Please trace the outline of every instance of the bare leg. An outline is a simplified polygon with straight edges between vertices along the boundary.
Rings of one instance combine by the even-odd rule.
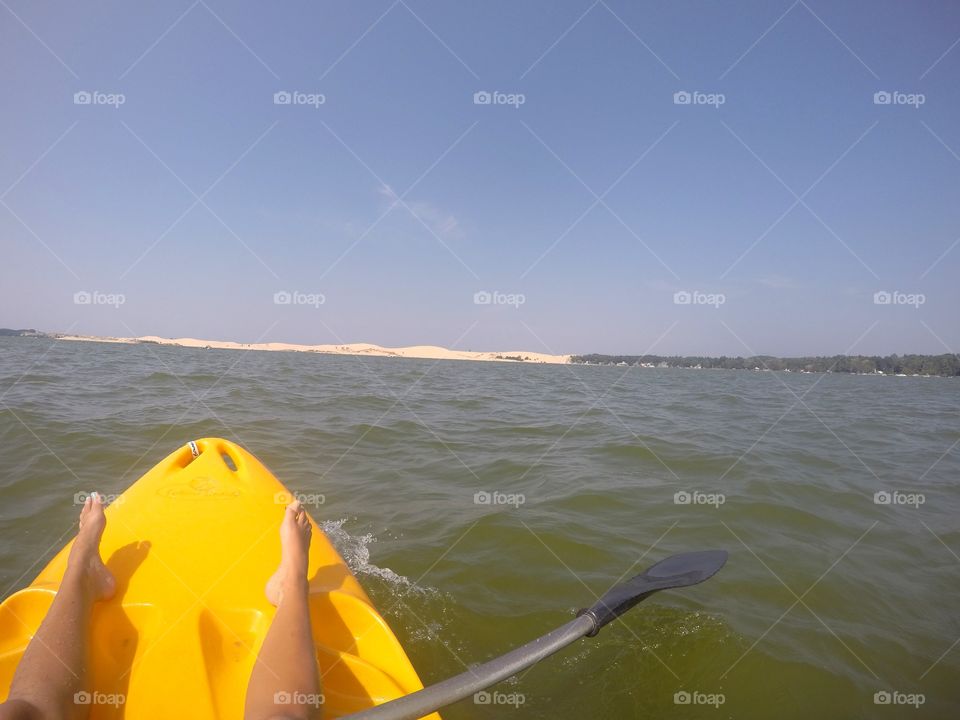
[[[27,647],[13,677],[8,699],[0,708],[0,720],[43,720],[64,718],[78,720],[89,715],[90,705],[76,702],[74,697],[88,689],[86,645],[93,602],[111,597],[115,590],[115,580],[100,558],[99,545],[106,522],[101,498],[95,494],[86,500],[80,515],[80,528],[69,555],[67,566],[59,589],[43,621]]]
[[[266,584],[267,599],[278,608],[258,656],[248,684],[245,707],[245,720],[266,720],[270,718],[284,718],[300,720],[313,720],[320,717],[322,699],[310,624],[307,573],[311,525],[298,501],[287,506],[280,530],[282,554],[279,568]]]

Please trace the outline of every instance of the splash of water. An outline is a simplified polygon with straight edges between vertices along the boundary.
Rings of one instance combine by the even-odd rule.
[[[423,586],[389,568],[381,567],[371,562],[370,546],[378,540],[372,533],[353,535],[344,528],[347,518],[336,520],[324,520],[319,525],[355,575],[374,579],[382,584],[382,588],[368,588],[376,598],[383,592],[384,597],[393,600],[403,599],[403,602],[385,602],[382,611],[393,627],[405,635],[405,645],[432,647],[439,641],[457,651],[463,651],[463,643],[451,633],[452,622],[450,615],[454,604],[450,596],[431,586]]]
[[[347,517],[336,520],[325,520],[319,524],[353,573],[377,578],[396,588],[412,591],[435,592],[434,588],[424,588],[417,585],[408,578],[388,568],[380,567],[370,561],[370,546],[378,540],[372,533],[357,535],[350,534],[343,526],[347,521]]]

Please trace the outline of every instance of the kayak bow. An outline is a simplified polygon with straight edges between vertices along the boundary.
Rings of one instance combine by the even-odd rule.
[[[90,648],[91,697],[106,700],[91,703],[91,720],[125,717],[129,720],[178,717],[207,720],[242,717],[246,686],[258,651],[275,612],[264,596],[264,583],[278,565],[280,554],[278,528],[291,494],[252,454],[225,439],[205,438],[178,449],[145,474],[106,509],[107,522],[100,553],[117,580],[116,596],[94,606]],[[309,563],[311,619],[324,699],[325,719],[365,710],[424,687],[399,642],[323,532],[314,524]],[[8,597],[0,606],[0,700],[6,698],[16,665],[47,611],[62,579],[72,541],[66,545],[26,588]]]

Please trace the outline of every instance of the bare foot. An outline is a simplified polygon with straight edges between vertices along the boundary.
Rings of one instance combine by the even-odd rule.
[[[80,528],[69,555],[67,572],[82,580],[85,586],[91,590],[94,600],[103,600],[111,598],[115,591],[115,579],[100,557],[99,546],[106,523],[102,498],[99,494],[93,493],[86,499],[80,514],[79,524]]]
[[[277,570],[266,583],[265,591],[268,602],[278,607],[286,592],[306,592],[309,549],[312,529],[306,513],[299,502],[295,500],[287,506],[280,528],[281,548],[281,560]]]

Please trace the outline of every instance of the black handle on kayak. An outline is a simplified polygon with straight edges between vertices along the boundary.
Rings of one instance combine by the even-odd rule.
[[[580,612],[577,617],[558,628],[510,652],[429,687],[364,711],[346,716],[341,720],[415,720],[478,692],[514,675],[585,636],[592,637],[604,626],[657,591],[694,585],[707,580],[723,567],[728,556],[726,551],[715,550],[677,554],[657,563],[627,582],[614,587],[589,608]]]

